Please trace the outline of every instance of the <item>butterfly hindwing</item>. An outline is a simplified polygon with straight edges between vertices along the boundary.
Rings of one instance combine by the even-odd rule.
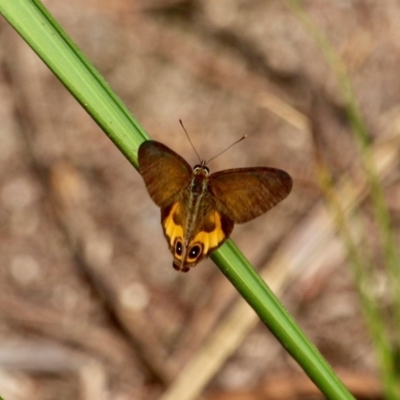
[[[187,208],[187,204],[183,196],[180,200],[161,210],[161,217],[163,230],[169,246],[170,250],[174,257],[174,268],[181,271],[187,271],[203,259],[209,256],[212,251],[220,246],[229,236],[233,228],[233,222],[226,216],[218,211],[213,198],[208,199],[200,204],[199,211],[192,226],[188,227],[187,222],[191,215],[191,210]]]
[[[165,207],[171,204],[179,193],[190,183],[192,175],[192,169],[186,161],[176,153],[161,143],[154,141],[146,141],[141,144],[138,153],[138,158],[140,171],[150,196],[158,207]]]
[[[281,170],[267,167],[262,167],[258,168],[247,168],[226,170],[212,174],[209,178],[209,189],[214,196],[221,210],[235,223],[242,223],[247,222],[257,217],[266,212],[280,202],[290,193],[292,186],[292,179],[287,173]]]

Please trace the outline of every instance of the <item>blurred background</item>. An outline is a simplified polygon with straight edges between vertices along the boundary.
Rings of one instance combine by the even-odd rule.
[[[185,274],[176,272],[161,229],[159,209],[152,203],[137,172],[6,21],[0,20],[0,395],[8,400],[97,399],[199,399],[323,399],[318,390],[239,296],[210,259]],[[46,0],[42,1],[96,67],[150,135],[182,155],[192,165],[198,161],[177,119],[182,119],[200,156],[207,160],[247,133],[249,138],[209,164],[212,171],[237,167],[270,166],[285,170],[295,179],[291,196],[267,214],[250,223],[235,227],[232,237],[358,399],[383,399],[375,351],[362,313],[346,253],[325,205],[316,176],[316,153],[331,172],[338,198],[362,215],[363,225],[352,224],[359,249],[367,249],[378,269],[373,288],[376,299],[386,305],[387,277],[378,270],[382,264],[373,216],[367,200],[363,173],[336,78],[317,45],[284,1],[107,0]],[[400,112],[400,5],[396,0],[340,1],[304,1],[304,7],[340,55],[348,71],[366,125],[395,231],[399,228],[400,178],[397,159]]]

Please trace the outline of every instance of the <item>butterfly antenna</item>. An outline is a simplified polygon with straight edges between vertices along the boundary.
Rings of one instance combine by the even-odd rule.
[[[179,121],[189,141],[192,147],[198,158],[200,163],[202,162],[202,161],[192,142],[188,133],[185,128],[181,119],[179,119]]]
[[[213,160],[227,151],[232,147],[242,141],[247,138],[248,135],[245,135],[239,139],[229,146],[224,150],[211,158],[208,160],[207,160],[206,164]]]

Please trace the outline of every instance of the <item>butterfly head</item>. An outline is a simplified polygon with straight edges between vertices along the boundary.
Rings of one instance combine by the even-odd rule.
[[[209,169],[206,165],[206,161],[202,160],[204,161],[201,161],[201,164],[196,165],[193,167],[193,171],[194,175],[202,175],[206,178],[209,174]]]

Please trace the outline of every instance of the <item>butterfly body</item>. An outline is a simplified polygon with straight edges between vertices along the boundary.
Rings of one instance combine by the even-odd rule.
[[[146,140],[139,148],[139,165],[141,173],[151,198],[161,209],[161,222],[170,250],[174,257],[173,268],[186,272],[224,243],[231,233],[235,223],[243,223],[255,218],[270,209],[289,194],[292,186],[292,180],[286,172],[268,167],[234,169],[218,172],[210,175],[208,167],[203,162],[192,169],[185,160],[162,143]]]
[[[174,260],[173,265],[175,269],[184,271],[188,270],[213,250],[222,244],[230,234],[233,228],[233,222],[218,209],[218,205],[210,192],[208,176],[209,175],[208,168],[203,165],[199,165],[194,168],[190,182],[186,187],[182,189],[175,202],[161,210],[161,220],[165,235],[174,256]]]

